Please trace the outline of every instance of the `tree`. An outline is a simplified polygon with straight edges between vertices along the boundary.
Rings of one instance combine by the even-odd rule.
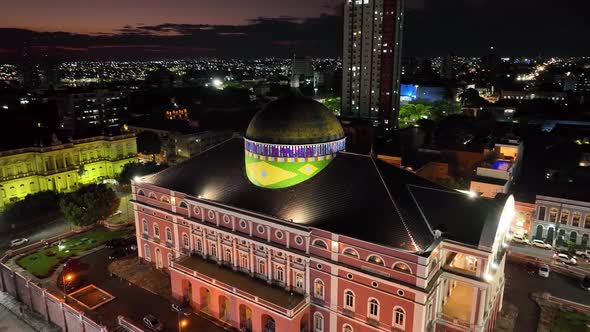
[[[431,105],[408,103],[410,104],[403,105],[400,110],[399,119],[399,123],[400,127],[406,127],[415,124],[418,120],[423,119],[428,119],[431,115]]]
[[[43,191],[27,195],[24,199],[8,206],[4,212],[2,219],[10,223],[16,223],[33,219],[39,218],[40,216],[53,218],[59,215],[59,194],[53,191]]]
[[[159,154],[161,150],[162,145],[161,141],[159,137],[156,133],[149,131],[145,131],[138,134],[136,139],[137,143],[137,148],[139,152],[145,154],[150,155]]]
[[[143,176],[158,172],[168,167],[168,164],[160,164],[153,162],[141,163],[135,162],[126,164],[121,172],[118,177],[118,181],[120,185],[125,185],[129,184],[132,179],[137,176]]]
[[[110,216],[118,210],[120,200],[112,189],[103,184],[91,184],[81,188],[74,192],[63,195],[60,201],[60,209],[67,221],[76,226],[87,226],[93,224]]]
[[[336,115],[340,115],[341,111],[340,109],[341,107],[341,99],[340,97],[337,97],[333,98],[328,98],[324,99],[323,104],[329,109]]]

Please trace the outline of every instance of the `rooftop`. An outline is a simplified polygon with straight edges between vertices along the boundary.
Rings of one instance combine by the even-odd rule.
[[[426,251],[435,242],[434,229],[442,230],[444,237],[469,245],[488,247],[489,243],[481,243],[480,239],[495,235],[482,233],[494,231],[485,224],[499,220],[502,202],[472,197],[438,185],[410,173],[368,156],[348,153],[339,153],[330,164],[315,176],[306,181],[290,187],[281,189],[269,189],[252,185],[246,177],[244,162],[244,142],[240,139],[231,139],[185,162],[143,179],[143,182],[187,194],[231,207],[266,215],[271,219],[276,218],[386,246],[417,252]]]

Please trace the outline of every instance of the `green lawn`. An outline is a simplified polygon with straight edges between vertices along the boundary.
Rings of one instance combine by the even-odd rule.
[[[48,248],[42,248],[35,252],[21,258],[16,261],[17,264],[39,278],[44,278],[50,276],[58,265],[64,262],[70,257],[75,256],[83,252],[96,247],[109,240],[123,236],[129,232],[124,230],[112,231],[101,229],[97,229],[92,231],[75,236],[65,240],[59,246],[55,245]]]
[[[590,316],[575,312],[559,312],[555,318],[553,322],[553,326],[551,328],[551,332],[590,332],[590,328],[586,325],[590,320]]]

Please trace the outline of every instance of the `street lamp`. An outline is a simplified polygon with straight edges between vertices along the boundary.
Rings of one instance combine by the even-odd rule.
[[[178,327],[178,331],[181,332],[182,332],[182,328],[186,327],[188,324],[188,320],[186,319],[180,319],[180,310],[178,313],[178,321],[179,319]]]
[[[64,293],[64,301],[67,300],[67,286],[66,282],[71,282],[69,281],[73,280],[73,275],[68,273],[69,274],[62,273],[62,281]]]

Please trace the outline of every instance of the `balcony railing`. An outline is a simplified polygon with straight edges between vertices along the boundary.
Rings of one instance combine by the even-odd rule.
[[[190,257],[184,256],[171,262],[170,267],[183,273],[202,280],[215,286],[229,293],[234,294],[266,308],[290,318],[294,317],[304,306],[308,305],[310,301],[309,297],[305,297],[298,303],[289,309],[277,304],[273,303],[258,296],[245,291],[233,286],[227,284],[181,264],[180,262]],[[228,271],[228,273],[240,273],[238,272]],[[244,275],[245,278],[251,278],[248,276]],[[286,293],[285,296],[289,296]]]
[[[471,323],[442,313],[438,313],[437,316],[437,320],[442,322],[447,325],[451,325],[458,326],[464,328],[466,328],[473,331],[478,330],[479,326],[475,324],[471,324]]]

